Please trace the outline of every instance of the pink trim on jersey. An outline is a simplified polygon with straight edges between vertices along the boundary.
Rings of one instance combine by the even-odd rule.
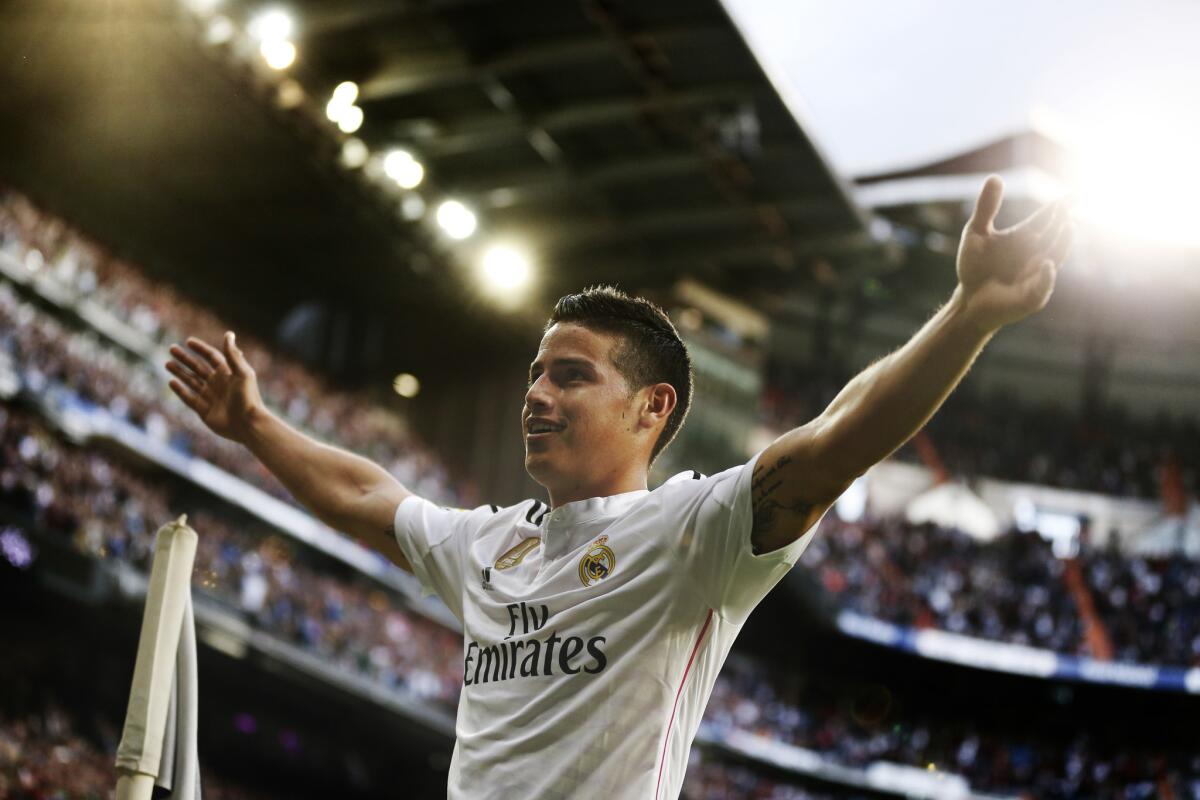
[[[659,798],[663,768],[679,700],[691,668],[704,637],[709,627],[713,614],[713,609],[708,609],[707,615],[695,642],[685,670],[678,687],[668,728],[665,737],[658,775],[656,782],[656,789],[655,800]]]

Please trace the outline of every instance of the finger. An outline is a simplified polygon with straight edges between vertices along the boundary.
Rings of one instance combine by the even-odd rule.
[[[204,361],[178,345],[172,345],[169,349],[170,354],[197,375],[204,379],[213,374],[212,368]]]
[[[177,362],[171,361],[166,364],[167,370],[177,377],[191,390],[197,393],[201,393],[204,388],[204,381],[197,376],[191,371]]]
[[[171,390],[190,408],[199,415],[203,415],[204,411],[203,404],[199,397],[185,387],[177,380],[171,380],[168,385]]]
[[[1052,261],[1057,268],[1063,264],[1070,250],[1073,240],[1075,230],[1073,224],[1067,223],[1062,228],[1048,249],[1046,257]]]
[[[1062,215],[1063,205],[1060,200],[1043,206],[1021,222],[1013,226],[1010,230],[1020,229],[1028,232],[1033,235],[1042,235],[1059,223]]]
[[[186,342],[189,348],[200,355],[212,367],[214,371],[229,372],[229,367],[220,351],[203,341],[194,337],[189,337]]]
[[[236,346],[236,335],[232,332],[227,332],[224,339],[224,345],[225,355],[234,374],[240,375],[244,375],[248,374],[252,371],[241,350]]]
[[[1064,229],[1070,224],[1065,214],[1059,214],[1049,227],[1038,235],[1034,241],[1033,248],[1038,251],[1045,251],[1058,239]]]
[[[1001,205],[1003,194],[1003,180],[997,175],[990,175],[986,180],[982,188],[973,213],[968,225],[975,233],[986,234],[991,232],[993,223]]]

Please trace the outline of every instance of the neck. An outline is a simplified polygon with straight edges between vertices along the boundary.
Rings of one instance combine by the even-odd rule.
[[[627,471],[598,480],[580,481],[548,489],[551,510],[567,503],[598,497],[605,497],[648,489],[647,468],[640,468]]]

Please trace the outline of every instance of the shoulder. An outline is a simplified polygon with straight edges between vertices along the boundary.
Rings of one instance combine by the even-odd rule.
[[[695,496],[700,497],[714,495],[723,502],[728,501],[740,478],[751,475],[757,455],[745,463],[738,464],[710,475],[694,469],[686,470],[675,474],[656,489],[653,493],[677,496]]]
[[[505,508],[495,504],[483,504],[472,508],[443,505],[431,500],[410,494],[402,500],[396,509],[394,523],[396,530],[423,530],[430,540],[437,541],[453,535],[458,536],[465,534],[470,536],[481,535],[491,524],[514,518],[525,507],[531,505],[533,500]]]

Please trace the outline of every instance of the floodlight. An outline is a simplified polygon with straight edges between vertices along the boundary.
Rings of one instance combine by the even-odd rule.
[[[415,221],[423,217],[426,211],[426,204],[421,195],[415,192],[409,192],[403,198],[401,202],[400,209],[402,217],[409,221]]]
[[[1100,232],[1124,236],[1139,243],[1185,248],[1200,248],[1200,226],[1195,225],[1194,187],[1200,179],[1200,158],[1193,139],[1200,128],[1200,109],[1183,99],[1157,96],[1152,92],[1146,97],[1123,106],[1107,126],[1088,130],[1085,137],[1081,135],[1074,149],[1074,212]]]
[[[437,222],[447,235],[454,239],[461,240],[468,238],[473,234],[477,226],[477,219],[474,213],[459,201],[455,200],[445,200],[438,206],[436,214]]]
[[[291,36],[294,26],[292,18],[287,12],[279,8],[273,8],[262,12],[251,19],[247,26],[247,30],[250,35],[262,42],[277,41],[285,41]]]
[[[223,15],[217,15],[211,19],[205,30],[205,38],[208,43],[215,46],[221,45],[230,41],[236,33],[236,29],[233,22],[227,17]]]
[[[221,0],[185,0],[185,3],[192,12],[197,15],[206,17],[212,14],[221,3]]]
[[[407,373],[401,373],[395,377],[393,384],[393,388],[396,393],[402,397],[407,398],[415,397],[420,392],[420,382],[414,375]]]
[[[305,96],[302,86],[296,81],[289,78],[282,81],[278,87],[277,96],[277,102],[281,108],[290,110],[298,107],[303,103]]]
[[[332,95],[331,103],[335,102],[346,106],[353,105],[358,98],[359,88],[355,82],[349,81],[344,81],[335,88]]]
[[[344,166],[351,169],[356,169],[362,167],[366,162],[369,156],[369,151],[364,142],[360,139],[352,137],[346,140],[343,144],[341,154],[341,161]]]
[[[424,178],[424,167],[407,151],[399,149],[394,149],[387,154],[384,161],[384,172],[401,187],[407,189],[412,189],[418,186]]]
[[[503,291],[521,288],[528,283],[531,271],[529,261],[524,254],[510,246],[504,245],[494,245],[485,252],[482,263],[482,277],[490,289]]]
[[[340,115],[337,123],[340,130],[345,133],[354,133],[360,128],[364,120],[364,115],[362,109],[357,106],[351,105],[344,110]]]
[[[357,98],[358,92],[357,84],[348,81],[338,84],[326,106],[326,112],[327,118],[336,123],[340,123],[342,118],[351,108],[355,108],[354,102]]]
[[[269,67],[276,70],[283,70],[291,66],[296,57],[296,49],[294,44],[286,40],[264,40],[260,46],[260,53]]]

